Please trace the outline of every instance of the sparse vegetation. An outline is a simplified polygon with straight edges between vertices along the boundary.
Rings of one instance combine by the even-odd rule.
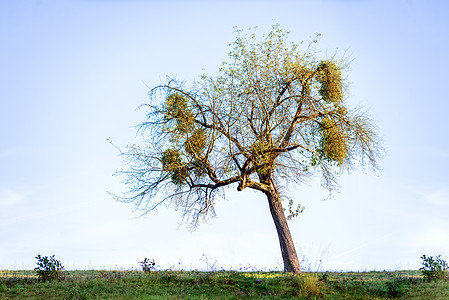
[[[447,263],[438,256],[436,258],[423,256],[423,269],[414,271],[376,272],[305,272],[298,274],[275,271],[267,272],[242,270],[238,271],[217,271],[216,262],[203,255],[208,271],[157,270],[154,259],[145,259],[139,263],[142,270],[95,270],[62,272],[63,265],[53,257],[37,255],[38,267],[33,271],[0,271],[0,299],[374,299],[449,299],[449,281],[433,275],[429,281],[428,274],[434,274],[423,271],[447,270]]]
[[[208,272],[192,271],[154,270],[150,272],[136,271],[72,271],[61,280],[41,281],[34,271],[0,271],[0,299],[243,299],[405,299],[446,299],[449,295],[449,281],[426,281],[419,271],[373,272],[338,272],[290,274],[281,272],[253,272],[219,271]]]
[[[435,258],[431,256],[427,257],[428,256],[424,255],[422,257],[421,255],[422,263],[423,267],[420,268],[424,277],[429,281],[442,279],[440,280],[448,280],[448,265],[446,261],[441,258],[441,255],[436,256]]]

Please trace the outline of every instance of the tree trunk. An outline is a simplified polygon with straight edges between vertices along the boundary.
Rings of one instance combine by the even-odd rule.
[[[272,181],[270,187],[271,192],[266,194],[268,201],[271,214],[274,221],[278,236],[284,264],[284,271],[286,272],[301,273],[299,262],[295,248],[283,209],[280,194]]]

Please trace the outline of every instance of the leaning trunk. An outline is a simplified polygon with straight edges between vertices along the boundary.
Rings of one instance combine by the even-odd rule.
[[[280,193],[276,188],[273,182],[269,185],[271,186],[270,193],[266,193],[268,200],[270,211],[275,224],[280,244],[284,265],[284,271],[287,272],[300,273],[300,267],[299,262],[293,241],[291,235],[284,212],[281,201]]]

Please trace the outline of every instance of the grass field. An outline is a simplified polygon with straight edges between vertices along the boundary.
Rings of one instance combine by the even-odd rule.
[[[0,271],[0,299],[243,299],[392,299],[449,299],[449,281],[436,281],[428,282],[423,279],[420,271],[372,272],[344,272],[304,273],[300,275],[294,275],[277,272],[246,272],[224,271],[209,272],[191,271],[155,271],[148,273],[140,271],[102,271],[91,270],[87,271],[65,271],[63,280],[48,281],[44,282],[39,279],[34,271]]]

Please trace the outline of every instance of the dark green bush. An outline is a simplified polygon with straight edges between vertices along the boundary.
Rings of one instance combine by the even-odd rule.
[[[142,261],[138,263],[141,265],[143,271],[147,273],[149,273],[153,270],[155,269],[155,263],[154,259],[152,260],[146,258]]]
[[[397,298],[402,296],[410,289],[409,287],[410,281],[406,279],[402,278],[397,278],[397,279],[390,281],[385,282],[385,286],[387,290],[387,296],[390,298]]]
[[[420,269],[424,277],[425,278],[430,281],[433,280],[439,280],[437,279],[447,280],[448,278],[448,265],[446,261],[442,259],[441,260],[441,255],[436,256],[435,258],[431,256],[427,257],[428,256],[424,255],[420,257],[423,260],[422,265],[424,266],[420,268]]]
[[[36,256],[37,262],[37,266],[34,270],[36,271],[39,278],[44,281],[51,280],[61,280],[63,277],[62,271],[64,268],[60,261],[58,261],[54,256],[56,255],[48,256],[44,256],[38,255]]]

